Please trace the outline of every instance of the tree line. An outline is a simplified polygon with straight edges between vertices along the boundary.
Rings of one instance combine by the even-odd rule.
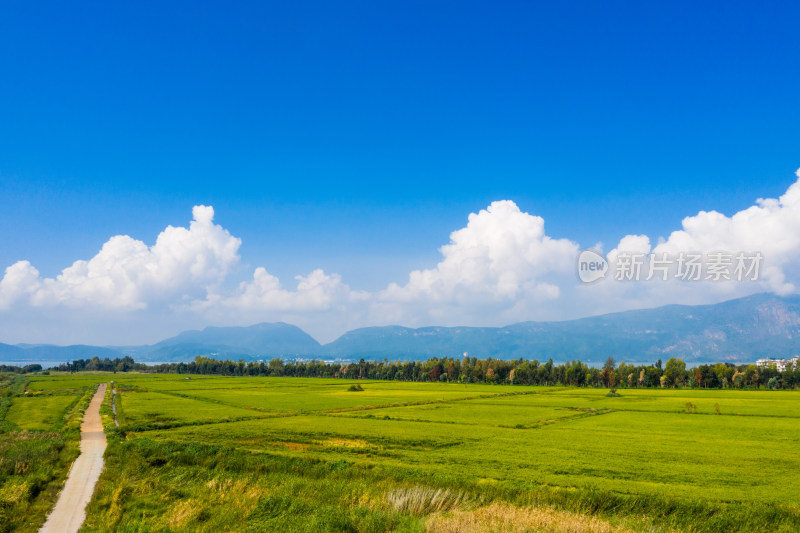
[[[0,373],[12,373],[21,374],[38,372],[42,371],[42,366],[39,364],[31,364],[23,366],[13,365],[0,364]]]
[[[50,368],[54,370],[70,372],[93,371],[119,372],[138,371],[146,372],[154,369],[142,363],[136,363],[132,357],[128,356],[111,359],[107,358],[101,359],[96,356],[89,359],[81,359],[75,360],[70,363],[64,363],[56,367]]]
[[[459,383],[477,383],[620,388],[665,388],[670,387],[713,388],[752,388],[791,389],[800,387],[800,367],[792,367],[780,372],[773,368],[759,368],[754,365],[736,365],[729,363],[703,364],[689,369],[681,358],[670,358],[664,365],[660,359],[652,365],[617,364],[611,356],[601,368],[591,367],[578,360],[557,364],[551,359],[545,362],[523,359],[511,360],[470,358],[432,358],[425,361],[369,361],[362,359],[357,362],[287,361],[275,358],[268,362],[219,360],[197,356],[193,361],[149,366],[146,371],[160,373],[242,376],[282,376]]]
[[[49,369],[69,372],[92,371],[123,372],[133,371],[159,373],[236,376],[279,376],[459,383],[473,383],[620,388],[712,388],[789,389],[800,388],[800,366],[790,366],[781,372],[774,368],[761,368],[754,365],[735,365],[731,363],[702,364],[689,369],[681,358],[671,358],[664,364],[661,360],[649,365],[618,363],[610,356],[602,367],[592,367],[578,360],[555,364],[551,358],[545,362],[520,358],[516,360],[465,358],[432,358],[425,361],[368,361],[361,358],[358,362],[288,361],[276,358],[269,361],[219,360],[198,355],[193,361],[149,365],[136,362],[130,355],[120,358],[103,358],[79,359]],[[36,364],[23,367],[0,365],[0,372],[27,373],[43,371],[41,365]]]

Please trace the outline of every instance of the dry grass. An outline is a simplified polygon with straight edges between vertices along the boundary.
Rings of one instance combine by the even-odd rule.
[[[319,443],[326,447],[335,447],[358,448],[364,448],[369,446],[369,443],[363,440],[342,438],[333,438]]]
[[[607,521],[594,517],[566,511],[561,511],[546,507],[528,508],[515,507],[504,503],[495,503],[472,511],[439,512],[431,515],[426,522],[427,531],[434,533],[500,533],[532,532],[573,533],[627,533],[630,529],[613,526]]]
[[[282,447],[294,451],[304,451],[309,448],[308,444],[286,441],[269,441],[268,444],[275,446]],[[252,443],[256,444],[259,442],[255,441]]]
[[[0,487],[0,507],[9,507],[25,501],[28,497],[29,491],[29,485],[23,481],[21,482],[11,481]]]
[[[397,489],[387,494],[388,505],[395,510],[417,516],[421,516],[433,513],[439,513],[470,505],[473,501],[467,494],[446,489],[418,486],[410,488]]]
[[[189,522],[193,521],[199,516],[203,509],[202,503],[194,499],[188,499],[178,503],[177,505],[173,507],[171,514],[167,522],[168,527],[177,528],[185,527]]]

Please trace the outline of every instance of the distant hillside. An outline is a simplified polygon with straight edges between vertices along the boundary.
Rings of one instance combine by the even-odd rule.
[[[610,355],[619,360],[648,362],[660,358],[681,357],[688,361],[751,361],[762,356],[800,354],[800,297],[794,296],[785,298],[762,294],[707,306],[686,306],[674,305],[648,310],[638,310],[560,322],[526,322],[498,328],[446,327],[405,328],[396,326],[356,329],[323,347],[326,355],[340,357],[425,359],[434,356],[456,356],[466,352],[477,357],[553,359],[559,361],[574,359],[593,362],[603,361]]]
[[[93,346],[63,346],[22,344],[16,345],[0,344],[0,362],[4,360],[56,361],[62,362],[95,357],[112,359],[129,355],[142,362],[190,361],[197,356],[205,356],[228,359],[254,359],[266,357],[294,357],[320,352],[320,344],[298,327],[283,323],[264,323],[246,327],[209,327],[202,330],[187,331],[153,345],[101,347]]]
[[[60,346],[52,345],[28,345],[24,344],[16,345],[0,344],[0,362],[5,360],[34,361],[53,361],[66,362],[81,358],[85,359],[94,357],[109,358],[121,357],[125,354],[120,351],[112,348],[83,345]]]
[[[163,361],[192,359],[197,355],[211,355],[233,359],[263,356],[300,356],[320,352],[320,344],[303,330],[295,326],[280,322],[278,323],[262,323],[247,327],[208,327],[202,330],[185,331],[174,337],[162,341],[145,349],[139,348],[135,350],[140,356],[140,360]]]
[[[133,356],[137,361],[188,361],[199,355],[227,359],[249,359],[310,357],[352,359],[425,359],[435,356],[460,356],[465,352],[477,357],[548,359],[559,361],[578,359],[591,363],[603,362],[609,355],[630,362],[651,362],[659,358],[680,357],[691,363],[716,361],[751,362],[766,355],[779,357],[800,354],[800,296],[783,297],[761,294],[711,305],[699,306],[672,305],[654,309],[630,311],[561,322],[526,322],[503,327],[427,327],[415,329],[397,326],[361,328],[346,333],[324,347],[298,327],[283,323],[264,323],[246,327],[209,327],[199,331],[188,331],[150,346],[104,347],[88,346],[16,345],[0,344],[0,360],[66,361],[80,358]]]
[[[19,359],[24,358],[25,349],[21,347],[7,344],[0,343],[0,360],[6,360]]]
[[[432,356],[453,356],[468,352],[473,355],[498,356],[502,353],[511,358],[514,345],[518,343],[519,339],[501,338],[507,334],[506,328],[472,327],[427,327],[415,329],[398,326],[362,328],[350,331],[323,347],[324,354],[331,356],[374,359],[385,358],[425,359]]]

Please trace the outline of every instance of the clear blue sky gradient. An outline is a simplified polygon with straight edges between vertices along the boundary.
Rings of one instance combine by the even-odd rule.
[[[433,267],[450,232],[465,225],[467,215],[498,199],[512,199],[525,211],[545,217],[547,233],[589,246],[601,241],[612,246],[626,233],[669,234],[685,216],[713,208],[730,215],[763,196],[775,197],[785,191],[800,163],[800,59],[798,2],[254,2],[8,2],[0,10],[0,269],[25,258],[50,277],[75,260],[91,258],[110,235],[127,234],[150,243],[167,224],[186,225],[194,204],[213,204],[217,221],[243,240],[242,258],[250,267],[263,266],[285,280],[318,267],[341,274],[352,287],[372,290],[406,278],[409,269]]]

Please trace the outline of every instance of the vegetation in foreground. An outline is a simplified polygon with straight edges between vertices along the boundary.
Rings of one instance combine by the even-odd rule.
[[[113,423],[110,388],[102,410],[109,437],[106,467],[88,511],[85,531],[741,531],[800,531],[799,481],[791,473],[800,467],[796,452],[800,424],[800,402],[792,391],[680,390],[625,389],[620,396],[608,397],[605,390],[562,387],[506,387],[437,383],[405,383],[362,380],[181,376],[165,374],[58,374],[28,377],[26,392],[43,395],[92,390],[97,382],[115,380],[119,429]]]
[[[78,390],[72,389],[33,392],[26,390],[27,381],[23,376],[12,374],[0,374],[0,532],[18,531],[25,532],[37,531],[44,522],[46,515],[55,503],[58,493],[65,480],[70,465],[77,456],[82,415],[87,406],[95,385],[90,384]]]

